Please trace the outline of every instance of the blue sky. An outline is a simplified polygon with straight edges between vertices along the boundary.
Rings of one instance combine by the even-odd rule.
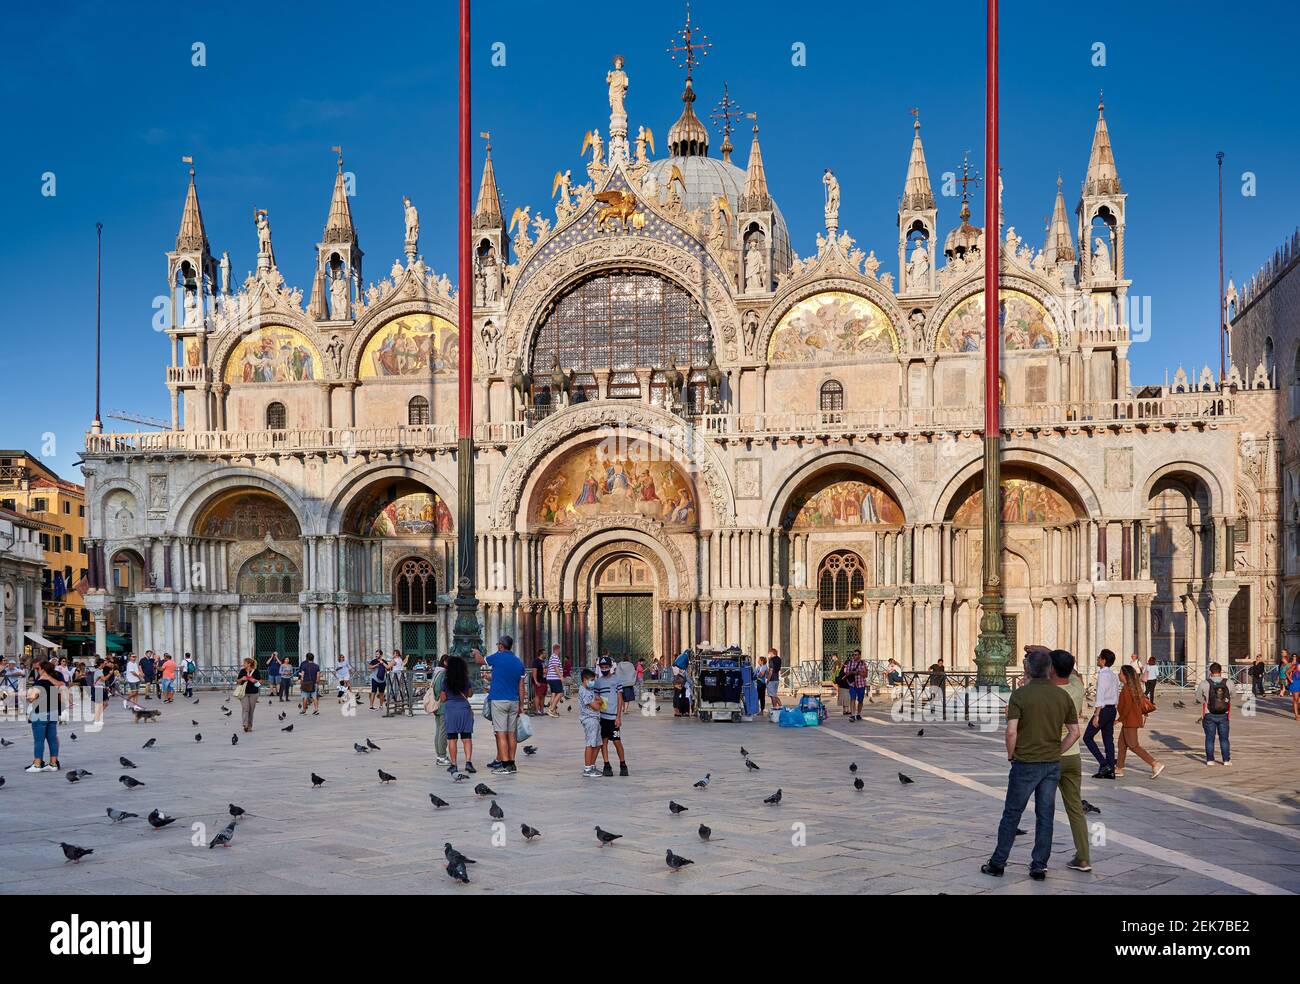
[[[103,406],[168,418],[167,339],[151,331],[152,299],[166,290],[164,253],[174,242],[185,187],[184,153],[196,157],[203,212],[215,255],[228,248],[237,281],[256,263],[252,208],[270,208],[278,261],[288,280],[307,289],[335,170],[330,146],[341,143],[358,184],[352,204],[369,280],[382,277],[402,249],[401,195],[410,195],[422,212],[422,252],[432,268],[455,275],[455,2],[347,4],[322,1],[309,6],[278,4],[47,3],[9,12],[0,50],[8,139],[0,164],[0,287],[5,301],[0,346],[7,384],[0,396],[0,446],[40,451],[47,432],[58,442],[50,464],[70,478],[93,407],[94,222],[105,222]],[[1128,201],[1128,269],[1135,293],[1152,296],[1152,338],[1132,349],[1134,383],[1159,382],[1168,368],[1216,363],[1215,151],[1225,150],[1226,264],[1241,284],[1300,221],[1300,129],[1295,126],[1292,44],[1300,19],[1293,4],[1264,2],[1241,8],[1194,2],[1044,4],[1007,0],[1002,11],[1002,152],[1007,222],[1038,246],[1060,171],[1071,211],[1086,166],[1100,88]],[[719,99],[724,79],[744,110],[759,112],[768,177],[801,255],[811,253],[821,222],[821,169],[831,166],[843,185],[841,225],[893,268],[896,209],[911,138],[909,107],[919,106],[932,179],[958,167],[964,150],[982,156],[983,4],[882,4],[695,1],[695,19],[714,43],[696,78],[702,111]],[[680,111],[681,74],[664,51],[683,18],[677,3],[582,5],[476,0],[474,130],[492,130],[497,173],[508,208],[527,203],[547,213],[551,178],[558,168],[578,168],[582,133],[609,120],[603,76],[614,52],[627,57],[630,123],[650,125],[664,154],[667,130]],[[957,201],[941,198],[941,232],[957,223]],[[207,67],[191,66],[193,43],[206,45]],[[505,43],[506,66],[491,66],[493,43]],[[742,167],[750,144],[744,129],[734,139]],[[795,42],[806,45],[807,66],[790,64]],[[1242,172],[1255,174],[1256,195],[1242,196]],[[1091,64],[1096,42],[1105,44],[1106,67]],[[41,194],[46,172],[56,175],[56,195]]]

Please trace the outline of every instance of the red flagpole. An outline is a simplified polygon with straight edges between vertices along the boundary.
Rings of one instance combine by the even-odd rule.
[[[472,399],[473,361],[472,286],[473,282],[471,172],[470,0],[460,0],[459,103],[459,327],[460,343],[458,347],[459,399],[458,438],[472,438],[473,410]]]
[[[1000,368],[1000,300],[999,293],[1000,231],[1000,189],[998,131],[998,46],[997,29],[998,9],[997,0],[987,0],[986,146],[985,165],[985,232],[982,247],[984,252],[985,340],[985,438],[1000,436],[999,372]]]

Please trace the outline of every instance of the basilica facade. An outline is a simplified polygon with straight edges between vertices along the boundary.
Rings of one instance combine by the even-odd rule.
[[[914,667],[972,668],[980,609],[984,252],[1000,250],[1004,443],[1002,579],[1013,646],[1035,641],[1076,651],[1088,666],[1102,647],[1191,667],[1272,652],[1280,641],[1278,389],[1268,374],[1238,373],[1224,386],[1208,370],[1149,387],[1130,380],[1129,349],[1145,330],[1125,262],[1126,198],[1102,107],[1098,108],[1078,199],[1069,210],[1060,179],[1041,246],[998,215],[992,237],[973,223],[966,197],[944,225],[930,180],[919,119],[900,135],[898,241],[879,254],[841,226],[841,178],[822,167],[780,179],[822,182],[824,230],[801,256],[769,186],[756,125],[741,166],[726,117],[718,150],[696,112],[692,71],[662,157],[647,127],[629,128],[628,79],[621,57],[608,72],[610,127],[586,134],[583,165],[554,173],[552,208],[502,211],[489,145],[474,218],[473,335],[457,332],[457,289],[420,258],[417,207],[405,201],[405,257],[367,281],[341,158],[312,282],[303,291],[279,275],[268,212],[256,212],[257,268],[239,285],[210,249],[192,171],[174,249],[167,253],[172,428],[155,433],[88,435],[85,458],[94,607],[113,564],[132,566],[133,644],[221,665],[276,649],[355,661],[377,648],[425,656],[449,649],[455,587],[458,346],[473,345],[478,593],[486,638],[510,632],[526,655],[558,641],[579,666],[603,653],[660,660],[704,639],[828,668],[851,650]]]

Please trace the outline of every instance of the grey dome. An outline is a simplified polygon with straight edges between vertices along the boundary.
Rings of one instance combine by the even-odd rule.
[[[673,164],[679,168],[685,184],[684,205],[687,212],[698,210],[707,217],[710,213],[713,201],[721,194],[728,199],[734,214],[739,215],[739,204],[746,187],[746,172],[735,165],[716,158],[695,155],[662,158],[651,162],[643,182],[648,193],[655,197],[665,196]],[[774,227],[772,231],[774,272],[783,272],[789,269],[792,261],[792,251],[788,228],[779,207],[773,201]]]

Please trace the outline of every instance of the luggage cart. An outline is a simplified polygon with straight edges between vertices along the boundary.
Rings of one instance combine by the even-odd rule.
[[[693,710],[701,721],[735,721],[750,720],[757,711],[757,698],[752,660],[736,646],[726,650],[698,649],[692,652],[688,670],[694,695]]]

